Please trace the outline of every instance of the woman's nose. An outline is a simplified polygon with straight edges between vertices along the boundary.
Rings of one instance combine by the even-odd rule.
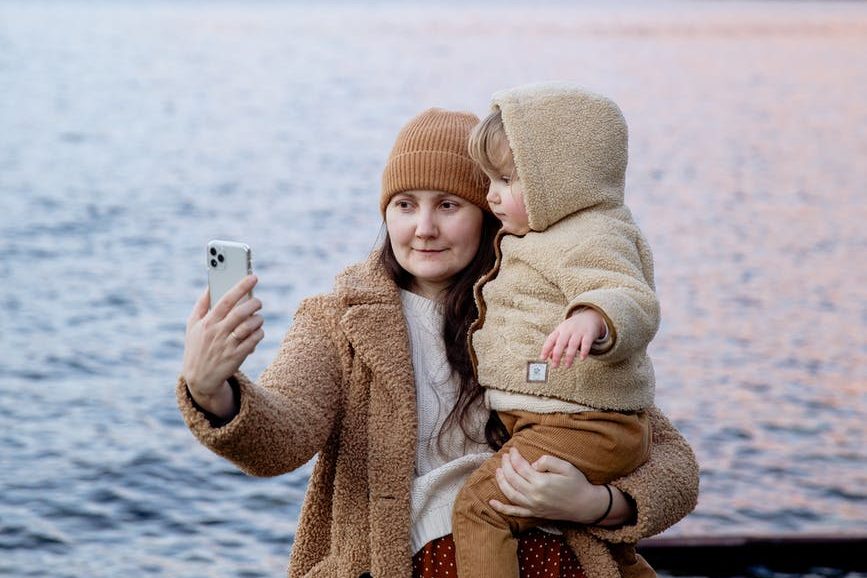
[[[425,210],[421,210],[418,216],[418,220],[416,224],[416,229],[415,233],[417,237],[426,238],[437,236],[437,228],[435,220],[435,214],[431,211]]]

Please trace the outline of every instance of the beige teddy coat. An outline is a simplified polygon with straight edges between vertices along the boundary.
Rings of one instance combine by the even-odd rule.
[[[256,384],[240,373],[235,376],[240,388],[240,413],[227,424],[216,429],[193,404],[182,376],[177,385],[177,398],[184,420],[201,443],[254,476],[273,476],[294,470],[318,454],[305,499],[293,544],[288,576],[298,578],[355,578],[369,573],[373,578],[408,578],[411,574],[410,521],[410,488],[414,473],[417,422],[413,372],[399,291],[373,256],[365,262],[348,268],[337,279],[333,292],[303,301],[276,357]],[[611,554],[597,538],[615,542],[630,542],[660,532],[680,519],[695,507],[698,488],[698,468],[689,445],[658,410],[651,409],[655,444],[650,460],[630,476],[613,483],[637,502],[637,523],[615,530],[565,527],[569,540],[590,578],[618,576]]]
[[[493,105],[500,109],[521,185],[531,230],[524,236],[500,235],[497,266],[475,286],[480,318],[474,325],[472,339],[480,384],[488,388],[564,400],[603,410],[637,410],[653,405],[655,383],[653,369],[646,350],[659,325],[659,306],[654,290],[652,253],[623,201],[627,150],[627,128],[619,108],[608,99],[563,83],[544,83],[495,93]],[[575,310],[583,307],[591,307],[603,314],[609,329],[608,347],[569,367],[549,368],[546,381],[534,380],[528,375],[528,362],[536,362],[546,337]]]

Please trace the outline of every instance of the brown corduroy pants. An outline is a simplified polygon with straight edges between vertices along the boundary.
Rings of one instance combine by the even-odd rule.
[[[472,474],[458,496],[453,513],[453,534],[456,546],[458,576],[468,578],[519,578],[516,533],[551,521],[534,518],[510,517],[498,513],[489,504],[489,500],[495,499],[509,503],[498,487],[495,475],[503,454],[514,446],[530,464],[545,454],[566,460],[582,471],[593,484],[606,483],[632,472],[649,457],[651,433],[649,421],[644,413],[590,412],[542,414],[520,411],[498,412],[511,437],[501,449]]]

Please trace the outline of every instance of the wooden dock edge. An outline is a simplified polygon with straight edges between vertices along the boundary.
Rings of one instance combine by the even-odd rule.
[[[830,568],[851,572],[867,572],[867,536],[813,534],[809,535],[753,536],[662,537],[650,538],[638,543],[638,550],[656,570],[672,574],[686,574],[706,576],[728,576],[747,573],[752,567],[781,572],[804,573],[816,568]]]

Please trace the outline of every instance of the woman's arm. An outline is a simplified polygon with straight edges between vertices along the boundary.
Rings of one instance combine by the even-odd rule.
[[[696,506],[698,491],[698,466],[693,452],[686,441],[665,416],[655,407],[647,411],[653,428],[653,442],[649,460],[634,472],[612,483],[612,508],[608,515],[594,527],[588,527],[588,531],[607,542],[633,542],[661,532],[687,515]],[[500,487],[512,504],[491,503],[501,513],[520,516],[530,516],[587,524],[597,520],[607,508],[609,498],[604,486],[593,486],[580,471],[567,462],[546,455],[531,465],[514,452],[504,460],[497,477]]]
[[[343,400],[341,355],[334,341],[337,305],[332,297],[324,296],[305,301],[299,308],[292,326],[285,337],[278,356],[255,383],[238,370],[233,376],[238,398],[237,414],[225,424],[216,424],[196,406],[184,375],[179,379],[176,390],[178,403],[184,418],[194,435],[208,448],[233,462],[249,474],[260,476],[277,475],[296,468],[305,463],[325,445],[334,428]]]
[[[686,440],[663,413],[656,406],[647,410],[653,433],[650,459],[634,472],[611,483],[634,501],[637,515],[630,523],[614,528],[595,527],[588,529],[592,534],[608,542],[633,542],[662,532],[682,519],[696,507],[699,493],[699,468],[694,452]]]

